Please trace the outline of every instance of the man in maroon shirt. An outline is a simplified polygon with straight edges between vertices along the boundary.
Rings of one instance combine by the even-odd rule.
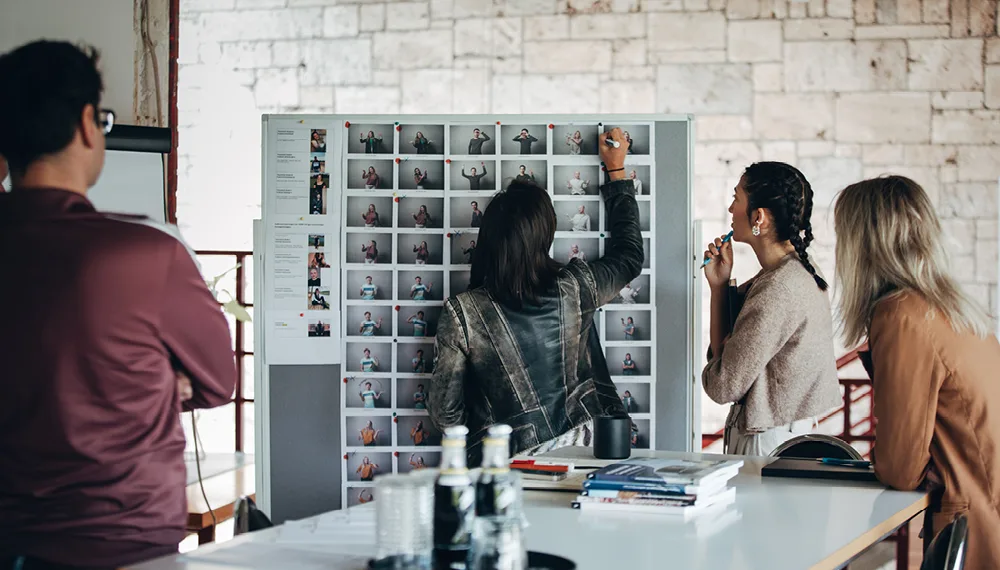
[[[184,440],[179,417],[184,397],[190,407],[217,407],[231,400],[236,378],[229,327],[185,246],[167,229],[140,218],[97,213],[85,194],[101,175],[106,133],[114,117],[99,107],[102,83],[94,55],[64,42],[35,42],[0,57],[0,155],[7,157],[14,189],[0,196],[0,483],[0,569],[113,568],[176,552],[186,524]]]

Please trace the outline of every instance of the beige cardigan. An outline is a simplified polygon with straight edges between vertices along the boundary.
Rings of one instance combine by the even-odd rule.
[[[750,288],[721,355],[710,358],[702,373],[704,388],[709,397],[720,404],[738,402],[744,405],[736,426],[743,433],[760,432],[798,420],[817,416],[838,406],[841,402],[833,345],[833,326],[829,299],[795,255],[791,253],[773,269],[760,272],[745,285]]]

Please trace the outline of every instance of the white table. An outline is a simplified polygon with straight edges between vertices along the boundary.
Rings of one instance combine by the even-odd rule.
[[[527,548],[566,556],[576,562],[580,570],[665,568],[755,570],[837,569],[842,567],[869,547],[887,536],[928,507],[925,493],[893,491],[875,484],[760,477],[760,470],[767,459],[745,459],[745,466],[733,483],[737,490],[737,501],[724,515],[684,522],[668,517],[611,513],[585,513],[569,508],[573,493],[527,491],[525,511],[531,526],[527,532]],[[219,570],[223,568],[280,568],[302,570],[315,568],[360,570],[373,547],[374,511],[371,504],[322,515],[304,524],[318,524],[314,540],[302,539],[302,532],[278,528],[239,537],[227,543],[205,547],[191,554],[162,559],[136,567],[142,570]],[[570,448],[550,453],[547,458],[573,460],[579,465],[605,464],[590,457],[590,449]],[[698,457],[694,454],[636,451],[635,456]]]

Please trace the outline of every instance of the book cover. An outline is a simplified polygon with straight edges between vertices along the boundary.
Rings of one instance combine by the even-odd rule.
[[[598,481],[630,483],[693,485],[704,485],[715,479],[728,480],[735,476],[743,464],[743,460],[709,459],[692,460],[688,459],[637,458],[612,464],[589,474],[590,479]]]
[[[726,492],[717,494],[711,501],[693,505],[673,505],[670,500],[642,499],[622,500],[597,498],[585,496],[579,496],[572,504],[572,508],[584,511],[616,511],[624,513],[635,513],[654,514],[681,517],[686,520],[700,513],[724,508],[734,503],[736,497],[735,488],[729,488]]]

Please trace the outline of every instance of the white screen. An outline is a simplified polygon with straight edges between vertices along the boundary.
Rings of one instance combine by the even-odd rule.
[[[107,151],[103,173],[96,185],[89,190],[88,197],[99,211],[147,215],[150,219],[160,222],[166,222],[166,196],[164,186],[163,154],[157,153],[117,151]]]

